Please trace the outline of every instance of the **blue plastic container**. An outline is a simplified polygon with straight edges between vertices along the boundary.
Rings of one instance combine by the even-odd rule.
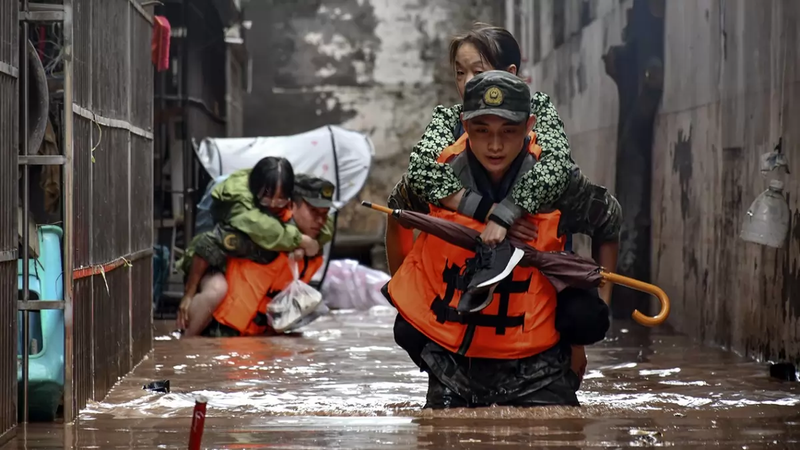
[[[28,392],[29,410],[29,421],[54,421],[63,396],[64,380],[64,310],[45,310],[40,312],[29,312],[29,388]],[[39,228],[38,233],[40,253],[39,259],[29,259],[29,291],[31,300],[63,300],[63,278],[61,242],[63,234],[61,227],[47,225]],[[19,394],[18,409],[22,416],[22,352],[23,332],[22,325],[23,315],[21,311],[18,315],[18,378]],[[23,283],[22,274],[23,270],[22,261],[18,260],[18,283],[21,297]]]

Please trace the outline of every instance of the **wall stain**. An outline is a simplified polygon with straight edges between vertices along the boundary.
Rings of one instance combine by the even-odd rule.
[[[691,137],[692,133],[692,129],[690,126],[688,134],[684,136],[683,129],[678,132],[677,140],[674,145],[673,164],[673,171],[679,175],[681,194],[681,213],[684,220],[688,219],[691,189],[690,184],[693,172],[692,149]]]
[[[585,66],[583,57],[581,57],[579,64],[577,68],[577,73],[576,71],[578,86],[578,92],[581,94],[585,92],[588,88],[587,76],[587,72]]]
[[[795,210],[790,220],[790,230],[787,248],[783,251],[785,255],[785,260],[783,264],[783,277],[782,300],[789,302],[789,314],[794,318],[800,318],[800,256],[792,253],[791,249],[796,247],[800,242],[800,210]]]
[[[316,86],[322,84],[334,84],[342,86],[355,86],[372,80],[376,56],[382,42],[375,32],[378,22],[371,2],[361,2],[357,0],[318,0],[286,3],[278,2],[264,13],[271,25],[259,24],[273,30],[269,38],[269,46],[262,40],[250,46],[257,53],[272,52],[278,63],[273,69],[275,84],[282,87]],[[262,49],[255,50],[256,45]]]
[[[554,1],[552,4],[552,35],[554,47],[558,48],[565,42],[566,34],[566,1]]]

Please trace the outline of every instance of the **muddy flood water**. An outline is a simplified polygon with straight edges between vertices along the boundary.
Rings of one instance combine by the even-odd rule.
[[[376,308],[368,312],[338,312],[307,327],[302,335],[276,338],[178,339],[169,332],[174,323],[158,323],[154,353],[116,386],[103,402],[90,404],[73,426],[31,424],[3,449],[95,448],[100,449],[187,449],[194,393],[209,397],[203,448],[218,449],[268,448],[272,449],[379,448],[612,448],[666,446],[678,448],[800,448],[800,384],[770,380],[765,365],[745,360],[731,353],[698,345],[663,329],[647,330],[636,324],[616,322],[606,341],[589,349],[589,368],[580,393],[581,408],[552,407],[529,409],[491,408],[475,410],[423,411],[427,379],[392,341],[393,309]],[[142,385],[158,379],[170,379],[172,392],[166,395],[142,390]]]

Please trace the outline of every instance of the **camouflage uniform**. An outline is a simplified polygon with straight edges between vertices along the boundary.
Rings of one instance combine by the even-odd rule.
[[[565,191],[551,206],[561,212],[561,221],[559,225],[559,233],[585,234],[600,242],[615,241],[619,239],[622,217],[622,211],[619,203],[615,197],[609,193],[605,187],[594,184],[575,166],[570,173],[569,182]]]

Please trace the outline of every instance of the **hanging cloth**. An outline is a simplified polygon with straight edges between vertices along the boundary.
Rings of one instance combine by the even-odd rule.
[[[154,16],[154,22],[151,46],[152,54],[152,63],[156,66],[156,70],[159,72],[169,69],[169,54],[171,27],[169,22],[165,16]]]

